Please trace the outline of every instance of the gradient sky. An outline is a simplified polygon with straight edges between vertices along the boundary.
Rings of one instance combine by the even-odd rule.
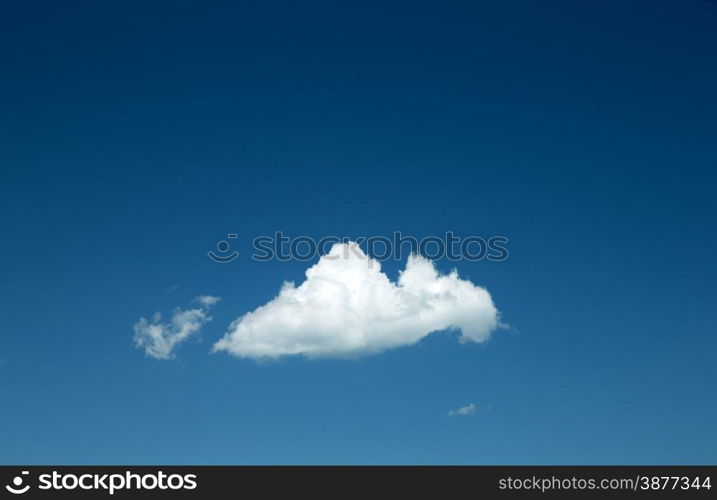
[[[18,0],[0,4],[0,295],[0,463],[194,463],[283,463],[668,464],[716,462],[717,236],[717,3],[704,1],[318,2],[45,2]],[[279,230],[293,236],[430,235],[446,233],[508,236],[510,256],[505,262],[437,262],[488,289],[510,329],[497,331],[485,345],[458,344],[453,333],[435,333],[416,345],[353,361],[289,359],[260,364],[209,351],[234,319],[275,297],[283,280],[301,281],[308,262],[251,262],[251,238]],[[139,317],[187,306],[200,293],[222,296],[201,336],[178,347],[176,360],[156,361],[132,345],[132,327]],[[241,258],[222,266],[205,254],[231,231]],[[448,417],[448,411],[475,402],[476,414]],[[384,268],[392,279],[405,262],[387,262]]]

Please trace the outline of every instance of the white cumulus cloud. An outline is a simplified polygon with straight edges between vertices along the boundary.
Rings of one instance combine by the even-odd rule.
[[[476,410],[476,406],[474,402],[467,405],[454,410],[450,410],[447,415],[448,417],[461,416],[465,416],[474,414]]]
[[[201,306],[197,308],[184,310],[180,308],[175,309],[168,321],[163,321],[160,312],[155,313],[150,320],[143,317],[134,325],[134,335],[133,339],[137,348],[144,349],[146,355],[158,359],[166,360],[174,357],[174,351],[178,345],[200,330],[203,325],[212,319],[208,314],[208,308],[220,301],[219,297],[204,295],[193,300]]]
[[[269,359],[292,355],[302,355],[309,358],[326,357],[356,357],[416,343],[432,332],[447,329],[459,329],[461,342],[484,342],[499,323],[498,312],[487,290],[459,277],[456,271],[443,275],[438,272],[431,261],[419,256],[410,257],[397,282],[392,282],[380,269],[380,263],[366,256],[356,243],[334,244],[329,253],[306,271],[306,280],[297,287],[291,282],[284,283],[277,297],[259,308],[240,317],[231,324],[226,335],[214,345],[213,351],[226,351],[238,357],[260,359]]]

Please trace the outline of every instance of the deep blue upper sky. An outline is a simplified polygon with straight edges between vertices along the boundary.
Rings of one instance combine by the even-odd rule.
[[[45,2],[17,0],[0,5],[0,318],[0,463],[715,463],[716,452],[717,244],[717,4],[703,1],[319,2]],[[487,288],[510,327],[480,346],[460,345],[452,334],[438,333],[413,346],[354,361],[288,359],[266,365],[207,352],[232,320],[275,297],[283,280],[301,281],[308,263],[249,261],[250,238],[279,230],[295,236],[414,234],[506,235],[511,256],[506,262],[438,262]],[[140,317],[186,305],[199,293],[222,296],[200,338],[181,346],[174,361],[154,361],[132,346],[132,326]],[[212,262],[205,254],[230,231],[243,258],[225,266]],[[481,410],[474,416],[447,418],[446,412],[473,401]],[[384,265],[392,279],[403,263]]]

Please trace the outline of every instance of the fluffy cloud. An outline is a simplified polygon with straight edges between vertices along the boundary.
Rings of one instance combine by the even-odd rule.
[[[450,410],[447,415],[448,417],[461,416],[465,416],[474,414],[476,410],[476,406],[474,402],[467,405],[459,408],[455,410]]]
[[[488,291],[458,277],[456,270],[446,275],[439,274],[431,261],[419,256],[410,257],[397,282],[392,282],[380,269],[380,263],[366,256],[355,243],[335,244],[329,253],[306,271],[306,279],[298,288],[292,283],[284,283],[278,296],[266,304],[240,317],[231,324],[226,335],[214,345],[213,351],[226,351],[238,357],[260,359],[269,359],[292,355],[302,355],[309,358],[326,357],[353,357],[380,352],[388,349],[415,344],[431,332],[448,329],[459,329],[461,342],[484,342],[498,325],[498,312]]]
[[[134,325],[134,341],[137,348],[144,349],[146,355],[158,359],[170,359],[174,357],[174,351],[177,346],[191,336],[199,331],[204,324],[212,319],[208,314],[208,309],[219,301],[220,297],[206,296],[197,297],[194,301],[201,307],[187,310],[176,308],[173,312],[169,321],[163,322],[160,312],[155,313],[150,320],[143,317]]]

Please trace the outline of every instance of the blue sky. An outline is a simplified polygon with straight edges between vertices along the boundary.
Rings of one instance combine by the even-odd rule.
[[[717,459],[716,341],[717,85],[717,4],[695,0],[614,2],[329,2],[163,2],[4,2],[0,16],[0,95],[0,292],[0,463],[321,463],[630,464],[714,463]],[[274,298],[284,280],[302,281],[308,262],[250,261],[251,238],[279,230],[292,236],[430,235],[446,233],[508,236],[510,257],[504,262],[436,262],[442,273],[456,267],[460,276],[488,289],[509,328],[497,330],[486,344],[460,344],[451,332],[433,333],[418,344],[354,360],[286,358],[265,364],[209,351],[234,319]],[[133,346],[133,326],[140,317],[187,306],[202,293],[223,297],[200,334],[178,347],[175,360],[155,360]],[[205,254],[232,231],[240,258],[229,264],[213,263]],[[392,280],[406,262],[386,262],[383,268]],[[447,416],[473,402],[475,414]]]

